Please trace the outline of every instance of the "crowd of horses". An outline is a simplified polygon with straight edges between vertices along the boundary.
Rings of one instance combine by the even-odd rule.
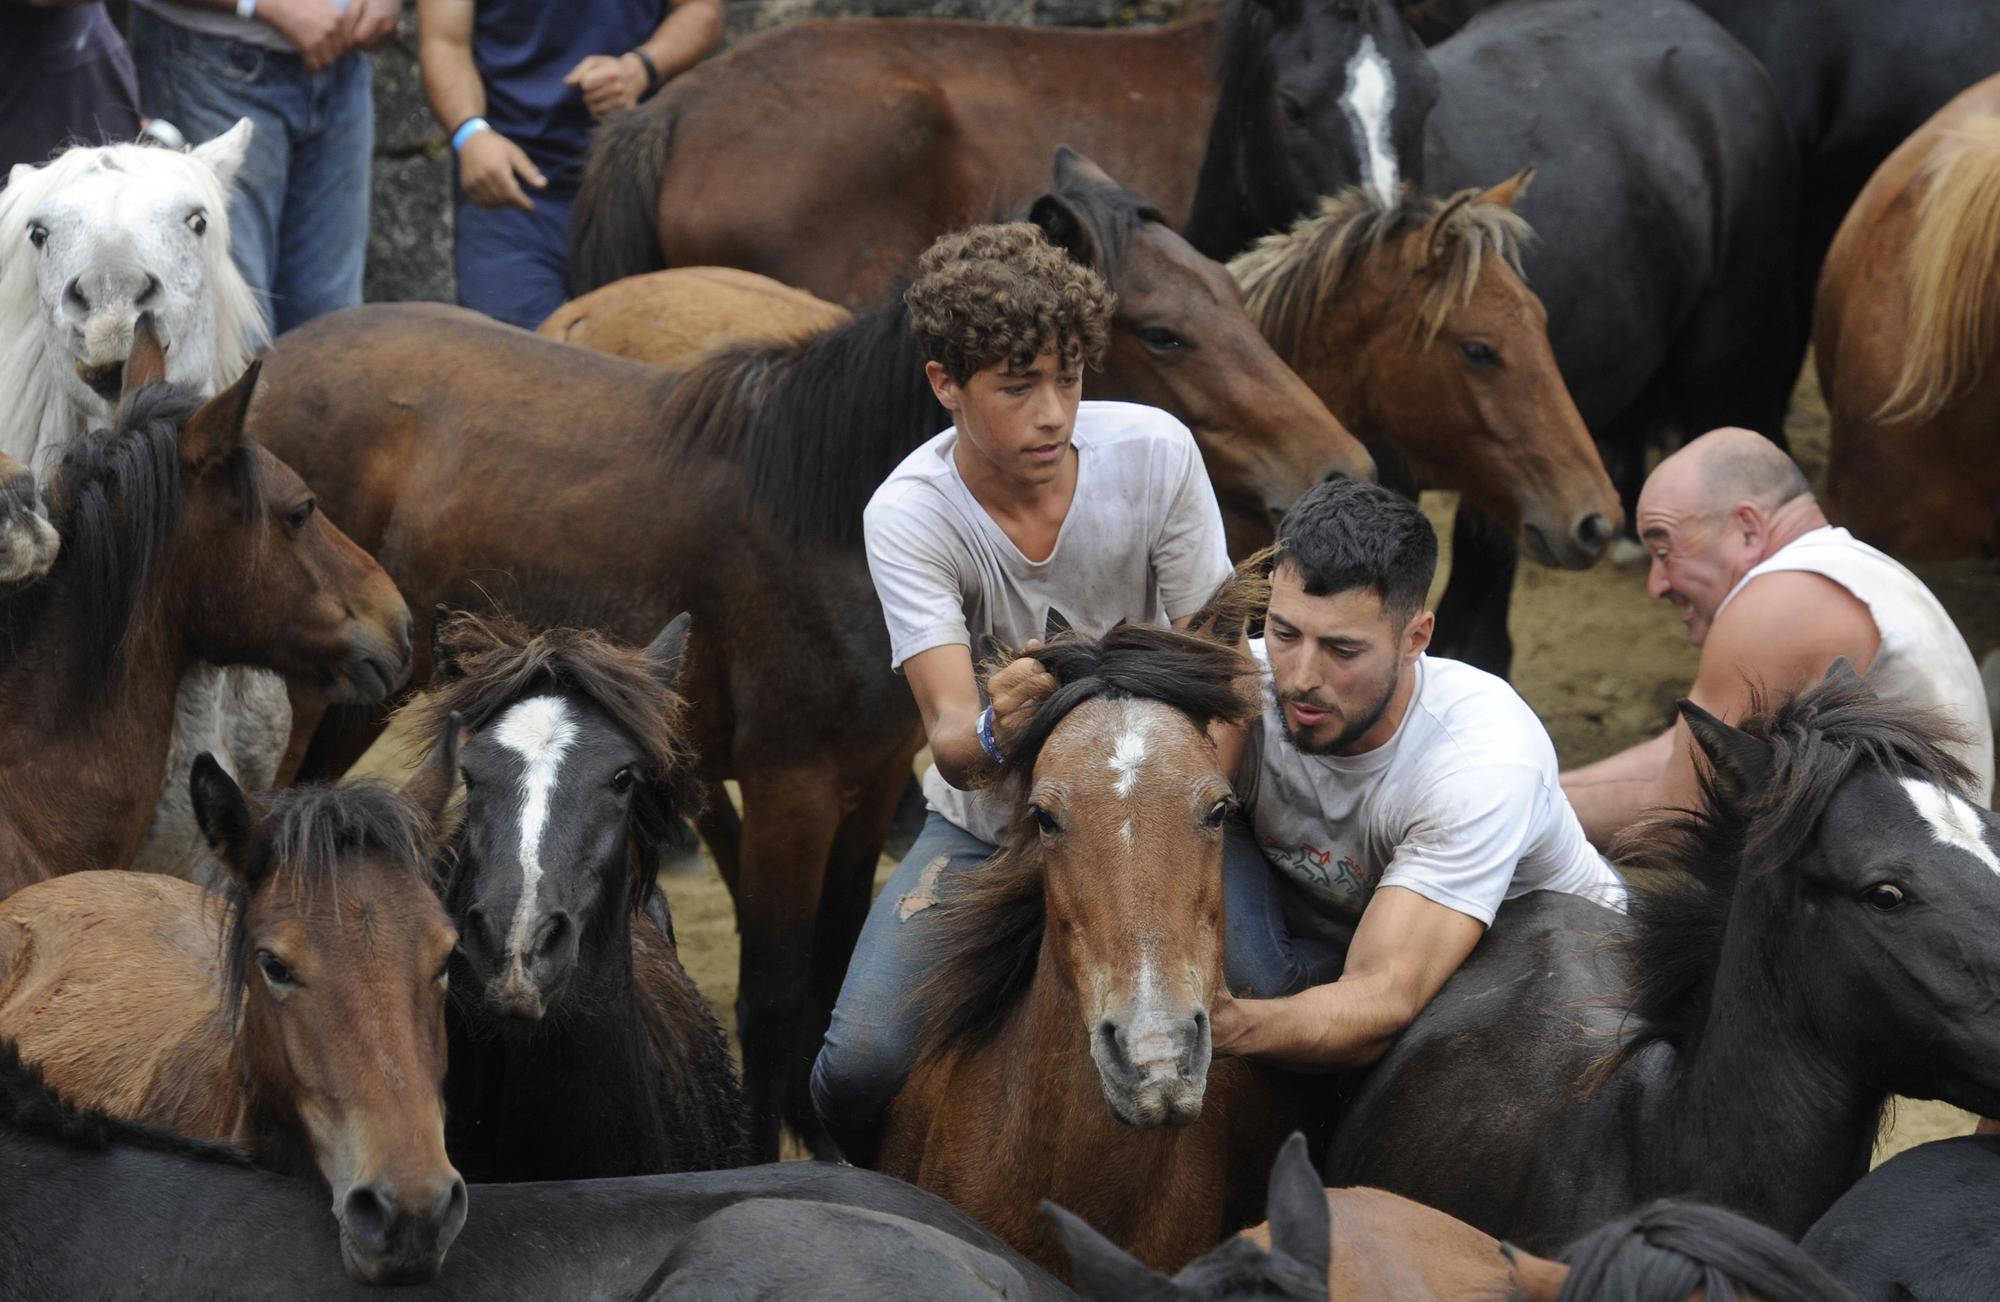
[[[1439,649],[1504,672],[1515,560],[1584,568],[1615,544],[1656,434],[1740,422],[1776,435],[1810,336],[1833,422],[1828,486],[1837,515],[1905,556],[1936,559],[2000,545],[1990,424],[2000,340],[2000,11],[1966,0],[1906,11],[1873,1],[1241,0],[1153,30],[1085,32],[904,19],[797,23],[745,42],[598,133],[576,212],[577,296],[534,336],[440,305],[372,305],[320,319],[256,352],[256,310],[227,256],[226,202],[249,126],[185,153],[134,145],[72,151],[0,192],[0,1295],[324,1297],[400,1279],[449,1297],[1379,1298],[1973,1296],[1991,1273],[1975,1196],[2000,1184],[1993,1140],[1944,1140],[1863,1173],[1894,1094],[1999,1114],[2000,821],[1968,804],[1928,721],[1879,701],[1848,668],[1734,726],[1682,707],[1710,769],[1702,808],[1643,829],[1620,853],[1641,891],[1629,920],[1569,896],[1523,897],[1379,1065],[1351,1078],[1304,1078],[1231,1058],[1139,1083],[1091,1049],[1136,976],[1135,935],[1200,1008],[1220,989],[1220,827],[1234,800],[1201,729],[1244,712],[1236,638],[1256,607],[1250,577],[1222,592],[1200,630],[1065,634],[1037,652],[1059,681],[1012,766],[1068,788],[1070,835],[1021,834],[940,910],[945,952],[921,989],[925,1046],[869,1166],[774,1162],[783,1126],[824,1150],[804,1084],[922,736],[860,554],[862,504],[940,418],[896,283],[936,234],[1003,214],[1031,221],[1118,294],[1109,356],[1088,391],[1163,406],[1195,432],[1240,556],[1307,485],[1339,472],[1461,495]],[[656,865],[689,821],[714,853],[742,932],[741,1061],[681,964]],[[1115,737],[1142,717],[1152,737],[1133,834],[1105,836]],[[337,781],[401,708],[422,756],[400,787]]]

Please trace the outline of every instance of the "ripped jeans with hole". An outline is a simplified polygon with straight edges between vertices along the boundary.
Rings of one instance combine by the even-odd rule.
[[[915,842],[874,901],[846,972],[827,1035],[810,1075],[815,1109],[845,1153],[858,1160],[870,1150],[872,1133],[915,1062],[919,1016],[910,996],[935,959],[931,911],[942,885],[954,874],[980,870],[997,849],[931,809]],[[1234,994],[1274,997],[1337,979],[1345,959],[1345,937],[1299,926],[1293,893],[1270,865],[1242,820],[1231,820],[1224,846],[1225,976]]]

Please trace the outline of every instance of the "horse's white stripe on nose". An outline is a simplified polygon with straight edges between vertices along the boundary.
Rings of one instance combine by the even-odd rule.
[[[2000,873],[2000,854],[1985,840],[1983,819],[1967,801],[1931,782],[1915,778],[1902,778],[1901,784],[1920,816],[1926,821],[1936,842],[1961,849],[1977,858],[1995,873]]]
[[[564,700],[553,696],[537,696],[512,706],[493,729],[495,740],[522,757],[519,858],[522,870],[522,886],[508,934],[507,955],[522,954],[528,941],[527,930],[532,925],[542,869],[540,849],[547,823],[551,796],[555,790],[563,756],[575,738],[576,729]]]
[[[1115,792],[1121,798],[1129,797],[1136,785],[1140,769],[1146,757],[1146,736],[1143,727],[1137,722],[1129,723],[1116,742],[1109,764],[1116,777]]]
[[[1354,127],[1363,174],[1361,180],[1383,205],[1393,207],[1398,201],[1399,165],[1389,133],[1389,122],[1396,96],[1392,70],[1371,36],[1365,36],[1347,67],[1347,88],[1340,103]]]

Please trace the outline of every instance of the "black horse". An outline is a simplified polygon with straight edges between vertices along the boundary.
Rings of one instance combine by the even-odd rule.
[[[1218,97],[1184,234],[1202,254],[1224,263],[1263,236],[1283,229],[1316,209],[1320,197],[1363,184],[1393,205],[1405,184],[1421,191],[1423,180],[1423,131],[1437,95],[1438,78],[1418,39],[1391,0],[1235,0],[1217,55]]]
[[[1931,1142],[1903,1152],[1865,1175],[1825,1213],[1802,1239],[1802,1248],[1844,1282],[1864,1302],[1956,1302],[1993,1297],[2000,1274],[2000,1240],[1993,1232],[1994,1207],[2000,1206],[2000,1136],[1981,1134]]]
[[[420,718],[432,733],[462,724],[470,730],[459,758],[466,786],[465,817],[447,861],[446,905],[461,935],[448,1008],[447,1143],[456,1164],[474,1180],[571,1179],[719,1168],[748,1162],[747,1117],[724,1033],[679,961],[654,870],[662,837],[699,802],[683,701],[675,691],[690,619],[679,615],[644,652],[620,648],[592,634],[563,629],[532,636],[504,620],[440,613],[434,627],[435,679]]]
[[[1465,966],[1363,1081],[1335,1136],[1324,1168],[1330,1185],[1371,1184],[1410,1196],[1540,1253],[1655,1196],[1687,1197],[1729,1208],[1797,1237],[1863,1172],[1889,1095],[1942,1098],[1985,1114],[2000,1106],[2000,950],[1989,939],[2000,905],[2000,819],[1959,797],[1967,773],[1940,748],[1938,720],[1879,699],[1842,661],[1823,682],[1735,729],[1683,701],[1682,714],[1710,763],[1702,809],[1634,835],[1630,862],[1661,880],[1635,897],[1631,922],[1579,898],[1540,892],[1509,903]]]
[[[151,1131],[69,1107],[0,1040],[0,1288],[7,1298],[200,1298],[223,1302],[270,1298],[381,1299],[385,1294],[346,1277],[335,1236],[327,1231],[324,1190],[314,1183],[258,1170],[237,1150]],[[804,1211],[834,1203],[938,1231],[935,1282],[913,1295],[949,1297],[965,1256],[998,1261],[1027,1286],[1021,1297],[1043,1302],[1074,1299],[1062,1285],[934,1195],[868,1171],[813,1163],[790,1163],[726,1171],[577,1182],[474,1186],[469,1219],[435,1282],[396,1289],[396,1298],[544,1302],[554,1299],[648,1296],[675,1246],[712,1215],[748,1200],[786,1200]],[[869,1267],[853,1256],[868,1244],[819,1240],[825,1271],[854,1277]]]

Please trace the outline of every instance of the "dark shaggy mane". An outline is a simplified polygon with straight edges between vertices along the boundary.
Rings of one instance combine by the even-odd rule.
[[[1770,748],[1771,777],[1745,800],[1732,801],[1710,765],[1700,766],[1701,808],[1671,812],[1631,829],[1613,849],[1619,866],[1662,870],[1658,887],[1633,893],[1623,944],[1635,973],[1625,1041],[1599,1068],[1611,1072],[1657,1041],[1690,1052],[1699,1042],[1735,894],[1746,873],[1780,872],[1798,856],[1840,785],[1863,766],[1918,772],[1962,792],[1971,780],[1965,766],[1943,748],[1956,737],[1952,727],[1930,712],[1881,700],[1861,677],[1837,667],[1825,680],[1772,706],[1757,692],[1739,728]]]
[[[99,1151],[118,1146],[128,1146],[240,1166],[252,1165],[249,1154],[232,1146],[196,1140],[169,1132],[122,1121],[105,1113],[75,1106],[45,1082],[40,1069],[22,1060],[14,1040],[0,1036],[0,1123],[18,1133],[46,1137],[80,1149]]]
[[[160,568],[179,537],[185,493],[179,456],[179,433],[205,400],[192,386],[159,382],[145,385],[122,404],[116,429],[100,428],[68,443],[44,491],[61,545],[52,575],[4,605],[14,645],[44,616],[50,594],[59,589],[78,605],[81,621],[76,649],[83,672],[79,681],[93,694],[122,672],[133,624]],[[247,520],[258,518],[262,511],[254,464],[247,445],[236,449],[227,465]]]
[[[942,889],[936,904],[935,952],[943,957],[911,995],[923,1014],[922,1055],[933,1056],[982,1043],[996,1033],[1030,987],[1038,961],[1045,922],[1042,843],[1027,815],[1025,780],[1021,785],[1009,841],[984,870],[958,875]],[[1205,637],[1154,626],[1120,625],[1098,640],[1066,633],[1031,653],[1059,682],[1014,743],[1006,771],[1031,775],[1041,750],[1064,719],[1086,702],[1102,699],[1157,700],[1185,714],[1198,728],[1216,720],[1241,722],[1257,708],[1238,686],[1254,668],[1232,647]]]
[[[265,808],[245,867],[248,880],[290,883],[274,887],[306,894],[336,890],[342,874],[356,872],[364,864],[390,871],[408,871],[436,890],[429,852],[433,837],[432,820],[398,789],[377,781],[356,780],[343,783],[289,788],[274,793]],[[222,932],[228,982],[226,998],[232,1008],[241,1009],[250,955],[244,917],[251,893],[232,872],[222,890],[226,920]],[[360,855],[369,849],[380,853],[381,860]]]
[[[451,715],[458,715],[468,733],[480,731],[520,699],[543,692],[570,691],[584,697],[606,713],[639,747],[645,762],[634,797],[633,860],[639,866],[631,903],[638,908],[654,885],[652,870],[662,842],[675,831],[680,818],[697,816],[704,801],[694,753],[688,742],[688,707],[684,698],[661,682],[642,650],[618,646],[593,631],[561,628],[532,633],[511,617],[458,612],[439,626],[435,641],[452,666],[449,675],[441,674],[423,701],[411,707],[416,736],[424,747],[433,747]]]
[[[1752,1296],[1771,1302],[1841,1302],[1854,1296],[1801,1248],[1774,1230],[1722,1209],[1694,1203],[1660,1200],[1589,1233],[1566,1249],[1561,1259],[1572,1267],[1558,1294],[1558,1302],[1617,1298],[1640,1302],[1675,1302],[1694,1295],[1715,1299]]]

